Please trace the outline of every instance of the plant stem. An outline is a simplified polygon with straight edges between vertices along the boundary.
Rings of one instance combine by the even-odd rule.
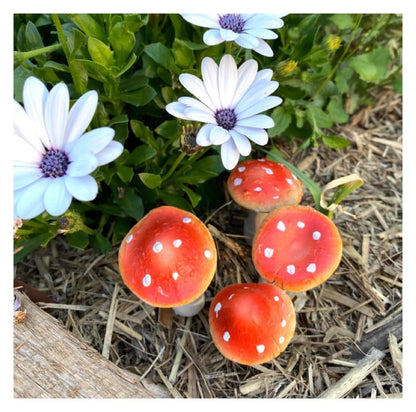
[[[36,57],[40,55],[52,52],[57,50],[61,48],[61,44],[57,43],[59,44],[55,44],[37,49],[25,52],[17,52],[19,51],[14,52],[14,56],[15,64],[18,64],[23,61],[29,59]]]
[[[169,178],[174,172],[178,166],[182,161],[185,158],[186,154],[185,152],[181,152],[181,153],[177,158],[173,164],[170,169],[163,178],[162,181],[165,181],[169,179]]]
[[[57,14],[52,14],[51,17],[53,21],[57,31],[59,40],[60,40],[63,50],[68,61],[69,61],[70,53],[63,30],[61,23]]]
[[[231,41],[226,41],[225,44],[225,54],[230,54],[231,56],[232,49],[232,45],[233,45]]]

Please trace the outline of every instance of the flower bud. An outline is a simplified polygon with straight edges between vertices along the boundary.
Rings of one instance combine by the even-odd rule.
[[[326,48],[330,51],[334,51],[338,49],[340,46],[341,42],[341,38],[338,36],[331,34],[326,38],[325,43]]]
[[[296,68],[298,63],[296,61],[292,60],[286,60],[284,61],[279,63],[277,67],[278,72],[283,76],[289,76]]]

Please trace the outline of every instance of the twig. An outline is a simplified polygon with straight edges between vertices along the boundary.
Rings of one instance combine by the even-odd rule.
[[[119,289],[119,285],[120,284],[116,283],[114,289],[109,313],[108,318],[107,326],[104,339],[102,354],[105,358],[109,359],[109,353],[111,344],[111,340],[114,327],[114,323],[115,319],[117,302],[117,297]]]

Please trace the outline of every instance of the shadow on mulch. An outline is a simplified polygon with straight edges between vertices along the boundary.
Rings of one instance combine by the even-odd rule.
[[[54,298],[59,303],[48,310],[76,336],[100,352],[107,352],[110,360],[122,368],[156,383],[163,383],[173,396],[230,398],[247,397],[317,398],[349,372],[353,376],[360,359],[374,346],[385,354],[380,364],[364,378],[352,380],[345,396],[350,398],[402,397],[401,347],[402,343],[402,98],[387,89],[377,96],[377,105],[367,108],[352,116],[349,123],[329,130],[328,134],[338,134],[350,140],[350,148],[335,151],[322,146],[317,150],[303,150],[295,155],[296,147],[283,141],[279,147],[287,160],[296,165],[322,187],[332,180],[353,173],[359,174],[365,182],[363,186],[344,200],[342,205],[345,212],[336,212],[334,220],[342,236],[344,248],[342,261],[336,273],[324,284],[310,291],[291,295],[297,314],[297,328],[293,339],[284,353],[270,362],[258,366],[248,367],[228,361],[217,351],[210,338],[208,319],[209,303],[220,289],[232,283],[257,282],[258,276],[251,262],[251,251],[242,234],[245,211],[231,201],[205,218],[218,247],[219,256],[217,273],[207,292],[207,304],[201,313],[190,319],[175,316],[169,329],[158,322],[158,310],[140,301],[122,284],[117,265],[117,247],[107,257],[94,253],[91,249],[82,251],[68,247],[63,237],[55,239],[44,249],[37,251],[16,266],[16,278]],[[119,284],[111,343],[104,341],[115,284]],[[312,198],[306,189],[301,204],[314,206]]]

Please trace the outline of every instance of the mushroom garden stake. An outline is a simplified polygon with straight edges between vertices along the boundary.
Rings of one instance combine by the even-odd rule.
[[[334,272],[340,263],[342,252],[342,241],[338,230],[334,223],[325,215],[308,206],[292,205],[271,212],[263,222],[253,240],[252,253],[253,262],[258,273],[266,280],[275,284],[285,290],[293,292],[301,292],[314,288],[328,279]]]
[[[214,343],[223,356],[235,362],[246,365],[255,365],[270,361],[284,351],[294,334],[296,322],[295,312],[291,301],[287,294],[275,285],[264,283],[250,283],[248,284],[234,284],[226,287],[217,294],[210,305],[209,320],[211,335]]]
[[[244,223],[244,233],[247,237],[250,244],[255,233],[263,220],[271,210],[288,205],[299,203],[303,195],[302,183],[290,170],[281,163],[277,163],[271,160],[262,158],[263,159],[247,160],[239,164],[231,173],[227,182],[227,188],[233,200],[241,206],[249,210],[249,214]]]
[[[194,215],[186,211],[170,206],[161,206],[151,211],[138,222],[127,234],[122,242],[119,252],[119,266],[121,275],[124,282],[134,294],[150,305],[161,308],[173,308],[176,313],[183,316],[192,316],[199,312],[204,305],[204,292],[208,287],[215,273],[217,264],[217,251],[212,237],[205,225]]]

